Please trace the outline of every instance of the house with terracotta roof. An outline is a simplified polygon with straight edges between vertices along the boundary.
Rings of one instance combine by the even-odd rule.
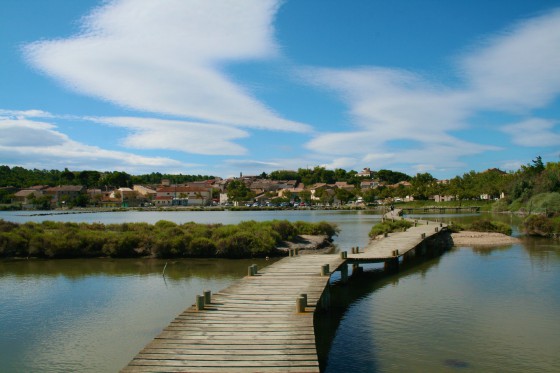
[[[14,194],[14,198],[12,199],[12,203],[21,203],[24,208],[26,207],[30,207],[35,199],[36,199],[44,195],[41,191],[37,190],[29,189],[24,189],[19,191]]]
[[[72,200],[78,198],[82,194],[86,193],[86,188],[81,185],[60,185],[62,186],[53,187],[45,189],[45,194],[52,196],[52,204],[59,206],[64,205],[67,201]]]

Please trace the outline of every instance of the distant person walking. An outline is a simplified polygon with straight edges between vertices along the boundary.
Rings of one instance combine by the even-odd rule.
[[[391,211],[391,212],[392,217],[394,213],[394,206],[392,203],[390,207]]]

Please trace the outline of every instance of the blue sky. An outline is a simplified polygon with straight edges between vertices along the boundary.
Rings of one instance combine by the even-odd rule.
[[[104,1],[82,0],[5,0],[0,6],[0,164],[42,169],[119,170],[135,174],[157,171],[188,174],[210,174],[224,177],[306,167],[391,169],[412,175],[425,171],[441,179],[494,167],[512,171],[540,155],[544,161],[560,161],[560,1],[475,1],[411,0],[404,1],[264,0],[124,0]]]

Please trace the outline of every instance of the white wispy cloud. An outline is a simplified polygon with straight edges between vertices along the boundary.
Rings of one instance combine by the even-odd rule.
[[[537,118],[533,118],[513,124],[507,125],[502,128],[503,132],[510,135],[514,144],[529,147],[537,147],[556,146],[560,147],[560,132],[554,132],[554,128],[558,125],[558,121]]]
[[[167,120],[155,118],[123,117],[100,117],[87,119],[96,122],[126,128],[131,132],[122,141],[124,146],[139,149],[164,149],[180,151],[186,153],[210,155],[242,155],[247,153],[247,149],[233,142],[232,140],[248,137],[248,132],[233,127],[222,125],[174,120]]]
[[[199,121],[274,130],[303,132],[311,130],[309,126],[282,118],[255,98],[247,89],[233,81],[223,70],[228,63],[270,59],[278,55],[278,48],[273,38],[273,19],[279,5],[279,0],[249,0],[241,2],[234,0],[209,1],[203,0],[112,0],[98,8],[83,20],[83,29],[80,34],[66,39],[39,41],[25,46],[25,55],[30,64],[74,90],[126,107],[148,112],[172,115]]]
[[[457,60],[458,72],[463,82],[463,86],[445,86],[408,71],[375,67],[339,69],[309,68],[300,70],[300,74],[311,84],[336,93],[349,106],[349,115],[354,125],[335,132],[319,134],[305,145],[308,149],[319,154],[331,154],[338,157],[362,156],[362,162],[378,161],[381,166],[397,162],[406,163],[419,170],[441,167],[462,167],[461,157],[478,154],[500,148],[459,139],[455,132],[471,128],[469,120],[479,112],[490,110],[517,115],[530,115],[530,110],[544,107],[560,94],[560,11],[555,11],[522,23],[472,48]],[[532,119],[515,125],[505,126],[503,132],[511,136],[514,143],[526,146],[552,146],[560,144],[557,133],[552,132],[552,123],[536,119]],[[407,142],[407,148],[394,147],[394,141]]]
[[[173,169],[190,166],[166,157],[148,157],[126,152],[108,150],[94,146],[87,145],[73,140],[59,131],[55,125],[49,123],[35,121],[27,119],[18,119],[0,118],[0,158],[4,164],[21,166],[29,168],[62,169],[66,167],[73,169],[95,169],[100,170],[107,169],[111,170],[116,169],[123,170],[134,173]]]
[[[547,104],[559,94],[560,85],[560,8],[545,15],[528,20],[515,25],[510,29],[490,38],[476,46],[476,50],[464,55],[459,63],[468,84],[468,91],[473,94],[473,104],[480,108],[501,109],[513,112],[541,107]]]

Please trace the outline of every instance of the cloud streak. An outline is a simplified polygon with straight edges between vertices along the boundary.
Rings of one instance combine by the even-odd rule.
[[[420,76],[407,71],[374,67],[342,69],[306,68],[299,73],[311,84],[336,93],[348,106],[354,128],[342,128],[336,132],[320,134],[306,144],[306,148],[318,154],[330,153],[338,157],[361,156],[363,162],[378,160],[381,164],[407,163],[424,170],[437,167],[457,167],[462,165],[462,157],[500,149],[496,147],[461,140],[453,133],[471,128],[471,120],[478,112],[490,110],[515,115],[531,115],[530,110],[544,107],[560,94],[560,10],[520,24],[508,31],[488,40],[462,56],[456,63],[464,83],[462,89],[434,83]],[[504,127],[503,132],[511,136],[514,143],[524,146],[554,146],[560,142],[549,121],[529,119],[518,124]]]
[[[242,3],[232,0],[215,1],[195,0],[121,0],[108,2],[84,19],[82,33],[68,39],[39,41],[26,46],[24,52],[30,64],[74,90],[118,105],[143,111],[223,124],[273,130],[304,132],[311,130],[309,126],[282,118],[260,102],[246,89],[230,79],[223,69],[227,63],[272,59],[279,53],[273,38],[272,20],[280,3],[276,0],[247,0]]]
[[[0,157],[4,164],[21,166],[29,168],[43,168],[47,169],[56,168],[62,169],[68,167],[75,169],[119,169],[134,173],[143,172],[151,172],[155,169],[164,170],[175,169],[190,166],[166,157],[147,157],[125,152],[108,150],[74,141],[64,134],[57,130],[57,127],[49,123],[19,118],[5,118],[0,118],[0,131],[3,135],[0,139]]]
[[[209,155],[243,155],[247,153],[247,149],[233,142],[232,140],[248,137],[249,133],[240,129],[222,125],[153,118],[123,117],[101,117],[88,119],[95,122],[125,128],[131,131],[123,141],[123,146],[139,149],[163,149],[180,151],[185,153]]]

